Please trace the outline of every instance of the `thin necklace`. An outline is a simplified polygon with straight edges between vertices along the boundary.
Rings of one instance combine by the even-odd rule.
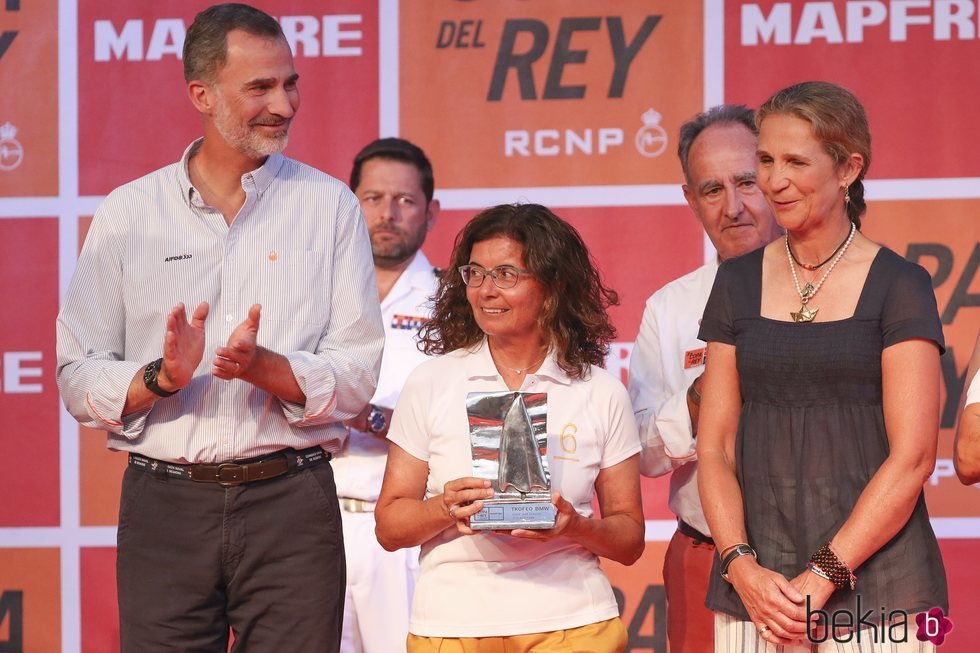
[[[788,261],[796,289],[802,302],[799,312],[790,312],[792,320],[797,323],[812,322],[819,310],[818,308],[810,309],[807,304],[817,293],[848,248],[856,232],[855,226],[852,221],[848,236],[834,258],[831,264],[815,286],[809,281],[801,288],[796,270],[795,261],[792,255],[787,233],[784,237]]]
[[[796,257],[791,248],[789,250],[790,255],[794,263],[804,269],[809,271],[813,271],[818,269],[833,259],[840,251],[848,241],[850,237],[850,231],[833,252],[824,260],[818,264],[813,265],[800,262]]]
[[[500,363],[494,355],[492,349],[490,350],[491,357],[496,366],[501,367],[509,371],[511,371],[519,375],[522,375],[539,365],[547,358],[548,353],[547,349],[541,358],[519,370]]]

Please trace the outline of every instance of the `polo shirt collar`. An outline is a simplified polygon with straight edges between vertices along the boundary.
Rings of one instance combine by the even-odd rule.
[[[481,378],[501,378],[491,356],[487,338],[485,336],[482,341],[470,350],[471,355],[465,356],[465,370],[468,379]],[[548,356],[536,372],[525,375],[529,377],[542,377],[563,385],[570,385],[572,380],[561,368],[557,363],[553,354],[550,351]]]

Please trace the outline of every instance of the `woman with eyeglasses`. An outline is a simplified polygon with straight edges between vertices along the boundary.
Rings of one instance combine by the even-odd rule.
[[[603,285],[580,234],[544,206],[529,204],[495,206],[474,217],[457,237],[448,272],[437,291],[433,318],[422,328],[421,343],[427,353],[438,356],[416,368],[401,393],[388,435],[391,444],[383,486],[375,513],[379,543],[389,550],[421,544],[420,576],[414,596],[408,643],[409,652],[564,651],[622,652],[628,642],[613,592],[597,561],[601,556],[632,565],[644,550],[644,530],[638,470],[639,441],[627,392],[620,381],[600,367],[615,332],[605,310],[619,301],[615,292]],[[469,393],[511,391],[547,394],[547,456],[556,521],[551,530],[473,531],[469,521],[492,495],[491,482],[474,476],[466,401]],[[593,515],[592,498],[597,497],[602,517]]]

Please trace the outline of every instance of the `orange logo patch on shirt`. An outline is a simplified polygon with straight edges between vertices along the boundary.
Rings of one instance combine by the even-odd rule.
[[[688,369],[704,365],[706,362],[706,348],[701,348],[699,349],[691,350],[684,353],[684,369]]]

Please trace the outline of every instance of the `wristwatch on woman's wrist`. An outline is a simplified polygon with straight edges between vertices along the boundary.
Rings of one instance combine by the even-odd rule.
[[[735,546],[730,548],[724,557],[721,562],[721,575],[724,580],[731,582],[728,573],[731,564],[739,557],[746,555],[750,555],[757,559],[756,551],[748,544],[740,543]]]

